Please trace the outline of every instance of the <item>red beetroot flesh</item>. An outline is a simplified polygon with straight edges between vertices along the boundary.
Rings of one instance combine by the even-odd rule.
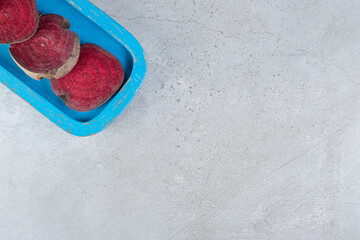
[[[39,20],[39,14],[37,10],[36,0],[0,0],[0,44],[8,44],[26,41],[28,39],[34,34],[37,28]]]
[[[61,79],[55,79],[51,80],[51,86],[56,95],[60,97],[67,105],[71,109],[82,112],[93,110],[107,101],[120,87],[124,79],[124,71],[121,63],[115,56],[102,48],[94,44],[84,44],[81,48],[78,62],[71,72]]]
[[[38,29],[33,37],[31,37],[28,41],[21,43],[10,45],[10,52],[15,61],[28,71],[36,73],[42,73],[53,69],[60,68],[70,57],[74,47],[74,40],[75,36],[74,33],[65,28],[69,28],[69,24],[62,16],[51,14],[41,16]]]

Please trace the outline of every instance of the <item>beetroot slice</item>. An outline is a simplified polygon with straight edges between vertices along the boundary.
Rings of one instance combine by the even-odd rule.
[[[80,52],[80,41],[77,34],[69,30],[70,22],[61,16],[52,14],[41,16],[38,29],[33,37],[32,37],[26,42],[10,45],[10,53],[14,60],[23,71],[32,78],[39,80],[46,78],[50,79],[63,77],[72,70],[78,60]]]
[[[9,44],[22,42],[28,40],[35,33],[38,26],[39,20],[39,14],[37,9],[36,0],[0,0],[0,44]]]
[[[98,107],[107,101],[120,87],[124,79],[124,71],[121,63],[113,54],[94,44],[84,44],[81,48],[80,57],[78,62],[72,71],[61,79],[55,79],[51,80],[51,86],[56,95],[60,97],[66,104],[70,108],[77,111],[84,112],[92,110]]]

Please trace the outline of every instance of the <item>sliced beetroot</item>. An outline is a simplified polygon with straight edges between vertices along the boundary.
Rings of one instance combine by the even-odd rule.
[[[71,109],[82,112],[93,110],[107,101],[120,87],[124,79],[124,71],[121,63],[113,54],[94,44],[84,44],[81,48],[80,57],[77,64],[71,72],[61,79],[55,79],[51,80],[51,86],[56,95],[60,97],[67,105]]]
[[[36,0],[0,0],[0,44],[9,44],[22,42],[28,40],[35,33],[38,26],[39,20],[39,15],[36,4]]]
[[[80,52],[80,41],[77,34],[69,30],[70,22],[61,16],[52,14],[41,16],[38,29],[35,34],[35,35],[25,42],[10,45],[10,51],[11,55],[20,68],[28,75],[33,78],[39,80],[43,78],[53,79],[63,77],[72,70],[78,60]]]

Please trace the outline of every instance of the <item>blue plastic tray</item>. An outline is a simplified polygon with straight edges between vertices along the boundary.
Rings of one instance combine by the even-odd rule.
[[[0,81],[30,104],[65,131],[77,136],[87,136],[95,134],[108,127],[120,114],[125,109],[135,96],[141,87],[144,81],[146,73],[146,57],[144,52],[138,41],[124,28],[111,18],[87,0],[37,0],[38,8],[42,14],[55,13],[63,16],[69,20],[71,24],[71,30],[79,34],[81,43],[94,43],[102,47],[112,53],[120,60],[123,65],[125,73],[125,80],[123,85],[119,91],[106,103],[97,109],[83,113],[72,110],[65,105],[62,100],[55,95],[51,89],[49,79],[44,79],[41,81],[37,81],[30,78],[13,62],[8,50],[10,45],[0,45]]]

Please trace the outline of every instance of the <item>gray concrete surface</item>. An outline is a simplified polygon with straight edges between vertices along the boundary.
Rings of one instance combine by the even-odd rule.
[[[75,240],[121,240],[181,240],[296,239],[360,239],[360,27],[360,2],[353,0],[279,0],[275,1],[255,0],[204,0],[92,0],[95,4],[112,16],[140,40],[148,56],[149,70],[147,80],[140,93],[121,117],[103,133],[87,138],[78,138],[65,133],[5,87],[0,87],[0,239],[13,240]]]

